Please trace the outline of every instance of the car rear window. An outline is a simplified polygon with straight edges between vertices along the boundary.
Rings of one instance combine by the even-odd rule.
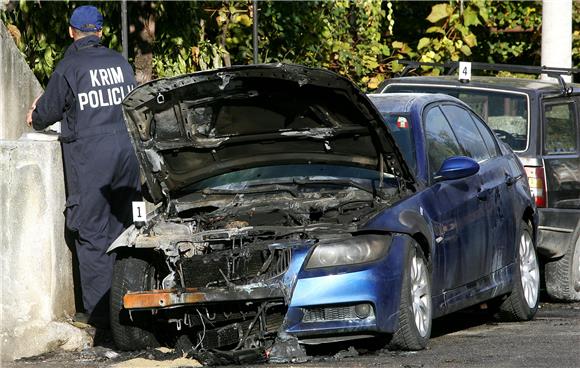
[[[527,149],[529,132],[528,115],[529,117],[527,98],[526,94],[513,93],[494,90],[485,90],[473,88],[449,88],[437,86],[392,84],[389,84],[383,92],[388,93],[414,92],[429,93],[441,93],[453,96],[468,104],[471,108],[481,116],[499,138],[506,143],[515,151],[523,151]]]

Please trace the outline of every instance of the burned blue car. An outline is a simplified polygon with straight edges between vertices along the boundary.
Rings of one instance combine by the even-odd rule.
[[[384,341],[394,348],[416,350],[426,347],[434,318],[481,303],[507,320],[530,320],[538,307],[539,276],[535,250],[536,212],[523,169],[517,158],[464,103],[450,96],[419,94],[365,95],[346,79],[326,70],[279,64],[235,67],[152,81],[135,89],[123,103],[125,116],[155,210],[126,230],[109,249],[117,254],[111,294],[111,327],[117,347],[131,350],[166,344],[185,344],[192,350],[242,351],[249,349],[268,351],[281,341],[295,341],[299,346],[366,338]]]

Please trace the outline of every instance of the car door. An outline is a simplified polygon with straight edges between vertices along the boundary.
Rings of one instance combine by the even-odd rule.
[[[435,254],[437,267],[434,272],[434,284],[440,288],[434,291],[434,295],[447,290],[451,290],[474,280],[479,272],[473,266],[473,255],[487,239],[487,232],[477,238],[473,238],[470,234],[483,232],[486,213],[484,208],[480,206],[479,194],[478,190],[481,186],[481,179],[477,174],[464,178],[452,180],[438,181],[435,175],[447,157],[464,156],[465,154],[440,107],[433,106],[424,112],[424,128],[428,167],[431,184],[428,195],[433,201],[432,206],[428,209],[434,223],[437,246]]]
[[[543,111],[543,150],[546,175],[546,187],[548,188],[547,207],[570,210],[580,210],[580,159],[578,143],[578,114],[575,99],[546,99],[542,105]]]
[[[478,193],[479,205],[485,211],[485,220],[480,220],[469,236],[470,239],[479,239],[482,241],[474,240],[477,245],[472,248],[473,265],[473,280],[479,279],[503,268],[513,261],[516,230],[511,191],[514,179],[510,176],[508,161],[500,153],[499,148],[489,129],[475,114],[463,107],[455,105],[444,105],[442,109],[457,136],[459,142],[467,156],[474,158],[480,165],[479,175],[481,179],[481,186]],[[487,234],[485,243],[480,234]]]

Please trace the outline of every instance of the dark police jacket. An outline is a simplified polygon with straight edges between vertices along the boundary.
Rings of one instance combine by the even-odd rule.
[[[74,141],[80,138],[88,138],[96,135],[126,132],[125,126],[120,105],[125,96],[135,87],[136,83],[132,68],[120,54],[101,45],[98,36],[87,36],[76,41],[68,48],[63,59],[59,63],[51,76],[45,91],[41,98],[37,101],[36,108],[32,115],[33,127],[37,130],[43,129],[57,121],[61,120],[61,141],[65,143]]]

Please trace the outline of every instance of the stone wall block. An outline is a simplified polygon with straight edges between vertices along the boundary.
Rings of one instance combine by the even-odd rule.
[[[24,133],[33,131],[25,123],[26,114],[34,99],[40,95],[43,91],[42,87],[25,61],[22,54],[15,44],[10,34],[4,24],[0,21],[0,64],[1,68],[0,75],[0,139],[17,139]]]
[[[42,353],[54,348],[55,342],[45,340],[55,336],[48,322],[62,320],[74,314],[74,292],[72,276],[72,256],[64,238],[64,215],[65,191],[60,144],[56,142],[19,141],[0,141],[0,170],[2,177],[0,184],[0,196],[2,236],[1,241],[1,314],[2,360]]]

